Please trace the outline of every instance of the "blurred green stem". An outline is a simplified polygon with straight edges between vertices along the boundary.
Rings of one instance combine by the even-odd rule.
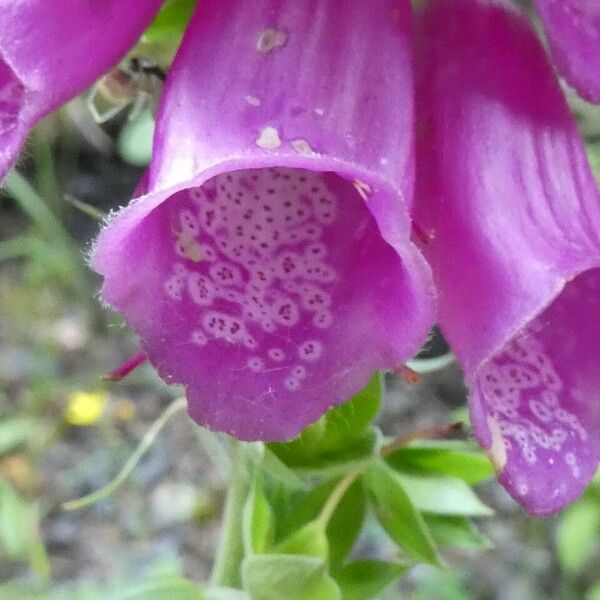
[[[35,169],[36,187],[39,194],[43,196],[47,204],[55,214],[60,216],[63,211],[63,207],[60,201],[60,193],[56,173],[53,153],[52,148],[48,140],[49,135],[49,131],[52,127],[51,117],[48,117],[32,130],[30,147],[35,165]]]
[[[231,587],[236,588],[240,586],[241,580],[241,563],[243,559],[243,550],[241,533],[243,508],[249,489],[249,484],[247,476],[243,443],[234,442],[231,474],[224,510],[221,535],[211,575],[211,583],[216,586]]]
[[[91,300],[80,254],[73,250],[73,244],[70,236],[54,213],[29,182],[17,170],[13,169],[4,180],[3,185],[24,213],[29,217],[44,239],[50,246],[47,256],[52,257],[59,253],[61,258],[65,263],[67,267],[65,271],[68,275],[69,283],[85,305],[91,311]],[[16,243],[15,251],[20,243]],[[26,249],[22,246],[22,254]]]

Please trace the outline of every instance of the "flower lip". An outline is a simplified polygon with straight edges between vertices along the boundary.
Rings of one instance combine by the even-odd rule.
[[[378,184],[360,180],[355,172],[346,178],[330,172],[281,167],[266,167],[241,170],[224,170],[204,182],[142,197],[121,215],[103,233],[93,254],[92,266],[106,278],[103,294],[109,304],[124,311],[130,325],[141,335],[148,357],[167,381],[186,383],[190,414],[200,423],[245,439],[288,439],[332,405],[343,401],[363,386],[376,369],[395,366],[421,344],[429,321],[419,322],[426,307],[416,308],[412,279],[422,264],[392,236],[392,245],[385,242],[364,198],[368,188],[375,200],[383,191]],[[153,258],[152,265],[136,257],[138,245]],[[122,264],[114,264],[119,246],[129,249]],[[114,269],[120,270],[118,284]]]

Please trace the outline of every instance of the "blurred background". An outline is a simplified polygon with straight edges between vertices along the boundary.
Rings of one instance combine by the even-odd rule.
[[[101,488],[116,476],[165,407],[181,395],[181,389],[164,385],[147,364],[121,382],[108,383],[101,378],[138,350],[136,338],[124,327],[120,317],[103,308],[98,298],[100,280],[86,266],[87,253],[105,215],[128,201],[150,156],[153,122],[150,102],[132,119],[130,106],[101,126],[93,120],[85,97],[76,99],[36,127],[15,170],[0,190],[0,600],[93,600],[146,574],[180,573],[198,581],[207,578],[213,559],[229,466],[226,439],[196,427],[182,410],[173,416],[153,440],[148,450],[119,488],[93,505],[77,510],[65,510],[63,503]],[[593,484],[581,500],[556,517],[540,520],[528,518],[493,479],[476,488],[481,497],[496,513],[476,523],[487,541],[484,547],[458,549],[445,554],[449,567],[446,572],[423,566],[412,569],[384,598],[419,600],[600,600],[600,482]],[[445,424],[464,416],[465,393],[459,368],[452,361],[411,385],[390,375],[380,425],[385,434],[397,435]],[[600,111],[571,97],[596,173],[600,174]],[[380,532],[374,527],[361,536],[356,552],[385,552]],[[447,349],[439,337],[427,349],[429,358],[446,354]]]

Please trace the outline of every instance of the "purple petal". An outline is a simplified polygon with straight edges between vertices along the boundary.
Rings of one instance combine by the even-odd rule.
[[[417,350],[433,320],[433,293],[428,267],[410,240],[409,206],[413,187],[412,108],[408,2],[384,0],[366,4],[288,0],[255,3],[206,1],[199,5],[166,82],[148,181],[150,191],[116,216],[100,236],[93,258],[93,267],[105,277],[103,295],[140,335],[151,361],[166,380],[186,384],[191,416],[199,423],[247,439],[286,439],[364,386],[374,370],[397,365]]]
[[[137,40],[160,6],[160,0],[92,2],[69,0],[53,3],[42,0],[0,0],[0,181],[13,164],[29,130],[39,119],[88,86],[103,73],[110,69]]]
[[[534,0],[544,26],[550,45],[552,55],[565,79],[577,90],[582,97],[592,102],[600,103],[600,2],[596,0]]]
[[[423,120],[417,125],[422,134],[418,141],[417,216],[422,227],[435,229],[435,237],[426,250],[440,294],[440,324],[463,364],[471,391],[470,404],[476,436],[492,457],[509,492],[532,514],[552,513],[581,494],[597,467],[600,432],[600,291],[600,199],[575,126],[544,53],[535,36],[518,14],[487,3],[462,0],[433,0],[420,15],[418,32],[417,105]]]

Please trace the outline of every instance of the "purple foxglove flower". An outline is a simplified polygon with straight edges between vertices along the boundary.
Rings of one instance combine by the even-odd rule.
[[[334,0],[263,0],[255,2],[206,0],[199,4],[166,81],[158,117],[153,160],[148,171],[148,192],[114,217],[99,237],[91,265],[104,276],[103,296],[140,335],[150,360],[167,381],[186,384],[190,415],[199,423],[244,439],[287,440],[333,405],[345,401],[366,383],[374,370],[396,366],[418,349],[432,321],[433,290],[427,264],[409,239],[411,227],[409,212],[413,194],[413,93],[410,48],[410,8],[408,0],[339,3]]]
[[[116,63],[136,41],[160,6],[160,0],[83,2],[79,0],[63,0],[59,2],[48,2],[44,0],[0,0],[0,181],[15,161],[30,128],[41,118],[84,89]]]
[[[587,100],[600,103],[600,2],[596,0],[534,0],[544,26],[554,60],[567,81]]]
[[[600,199],[578,133],[544,52],[527,23],[516,13],[489,2],[468,0],[433,0],[426,5],[418,20],[417,107],[421,120],[419,124],[416,217],[423,227],[435,230],[435,237],[426,250],[439,291],[439,316],[442,329],[462,362],[470,390],[471,417],[477,438],[490,455],[506,488],[531,514],[542,515],[555,511],[581,494],[598,465],[600,428]]]

